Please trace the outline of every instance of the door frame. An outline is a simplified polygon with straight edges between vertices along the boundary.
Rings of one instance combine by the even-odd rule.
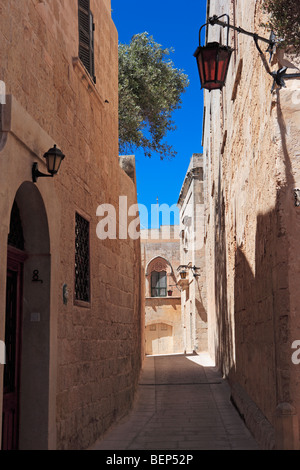
[[[23,281],[24,263],[27,257],[26,253],[8,245],[7,252],[7,279],[9,271],[17,274],[16,285],[16,316],[15,335],[16,339],[15,346],[16,349],[15,354],[15,369],[16,373],[14,378],[15,384],[15,390],[16,398],[11,398],[12,400],[16,400],[16,415],[14,424],[15,424],[10,441],[12,444],[12,449],[18,449],[19,430],[20,418],[20,390],[21,368],[22,333],[23,295]],[[9,442],[5,442],[5,425],[4,416],[6,409],[5,402],[9,402],[9,392],[8,394],[4,387],[3,394],[2,430],[2,449],[8,445],[10,446]],[[7,295],[6,297],[5,305],[7,308]],[[5,336],[6,334],[6,318],[5,320]],[[6,308],[5,310],[5,317],[6,315]]]

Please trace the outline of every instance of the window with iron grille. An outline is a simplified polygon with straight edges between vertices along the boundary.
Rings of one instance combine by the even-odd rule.
[[[89,237],[89,222],[77,213],[76,212],[75,231],[75,299],[79,301],[90,302],[90,260]]]
[[[90,0],[78,0],[78,7],[79,29],[79,57],[81,61],[92,78],[96,84],[95,70],[94,53],[94,32],[95,28],[93,19],[93,15],[90,9]]]
[[[166,297],[167,295],[167,278],[166,273],[165,271],[159,272],[153,271],[151,274],[151,297]]]

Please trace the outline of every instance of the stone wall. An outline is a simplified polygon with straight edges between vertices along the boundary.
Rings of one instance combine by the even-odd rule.
[[[180,264],[188,267],[185,281],[179,281],[181,286],[182,308],[182,316],[185,333],[185,350],[190,352],[193,351],[207,351],[208,347],[207,340],[207,322],[205,258],[204,231],[204,185],[203,158],[202,154],[193,154],[179,195],[178,206],[180,210]]]
[[[111,19],[110,0],[90,0],[95,24],[95,72],[97,80],[95,85],[78,58],[78,9],[76,1],[60,0],[5,1],[0,0],[0,32],[1,52],[0,79],[6,84],[6,93],[11,96],[2,110],[0,169],[1,260],[5,261],[10,213],[15,195],[23,182],[31,187],[31,169],[33,161],[38,161],[40,171],[47,172],[42,156],[55,142],[66,156],[56,178],[40,178],[34,188],[43,198],[49,226],[51,269],[49,288],[49,314],[47,330],[49,346],[49,359],[47,365],[49,384],[40,384],[47,406],[46,430],[39,445],[31,433],[32,424],[30,410],[26,415],[22,434],[28,437],[19,444],[25,448],[83,449],[90,445],[119,417],[128,411],[133,399],[139,375],[142,358],[141,345],[141,257],[139,240],[99,239],[95,233],[99,219],[95,214],[100,204],[111,204],[118,214],[120,196],[128,196],[128,207],[136,202],[135,178],[131,178],[119,167],[118,150],[118,40],[116,29]],[[85,304],[74,301],[75,219],[76,212],[90,222],[90,302]],[[39,333],[40,324],[35,324],[36,351],[44,350],[46,338]],[[1,291],[0,310],[1,340],[3,335],[5,315],[5,293]],[[5,289],[6,262],[1,264],[1,284]],[[28,373],[25,379],[29,394],[35,393]],[[63,303],[63,285],[68,289],[68,301]],[[27,371],[34,369],[35,359],[27,365]],[[27,303],[29,299],[29,292],[23,292]],[[33,325],[29,322],[26,328],[32,332]],[[24,216],[35,207],[29,207],[24,212]]]
[[[264,417],[267,431],[271,424],[275,428],[277,437],[281,426],[276,410],[286,408],[281,404],[288,403],[299,413],[299,393],[295,385],[299,379],[300,369],[291,362],[291,346],[299,331],[297,292],[296,284],[299,279],[299,266],[296,262],[298,250],[296,232],[299,225],[299,212],[294,203],[294,188],[299,186],[299,80],[286,80],[286,88],[277,89],[271,94],[273,80],[269,73],[288,63],[294,70],[300,61],[279,51],[268,64],[268,55],[260,56],[252,37],[230,31],[231,46],[235,47],[228,73],[226,84],[222,92],[205,92],[204,155],[205,161],[206,245],[207,288],[210,352],[225,375],[229,378],[234,391],[241,387],[243,399],[236,395],[237,403],[245,403],[245,393],[250,402],[256,405]],[[208,15],[230,13],[231,23],[268,38],[270,34],[259,26],[264,19],[261,1],[249,0],[242,2],[222,0],[210,0]],[[268,431],[269,442],[262,436],[263,420],[253,421],[252,430],[260,439],[264,447],[272,448],[277,438]],[[286,429],[291,449],[299,446],[297,434],[292,429],[295,412],[289,414],[290,424]],[[219,40],[220,27],[209,27],[208,40]],[[260,44],[262,51],[266,49],[265,44]],[[275,444],[280,448],[284,442]]]

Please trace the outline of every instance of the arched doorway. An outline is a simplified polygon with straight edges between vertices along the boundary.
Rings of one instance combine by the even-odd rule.
[[[47,448],[48,433],[49,385],[49,359],[50,311],[50,245],[48,223],[44,204],[41,196],[36,186],[28,182],[24,182],[18,190],[11,210],[10,227],[8,238],[7,261],[6,315],[5,328],[6,362],[4,369],[4,383],[2,429],[2,449],[29,449],[38,450]]]

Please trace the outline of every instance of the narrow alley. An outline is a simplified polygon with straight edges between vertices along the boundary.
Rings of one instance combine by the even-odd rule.
[[[134,405],[132,411],[117,423],[93,446],[90,450],[257,450],[258,446],[231,402],[229,387],[206,355],[181,355],[147,356],[145,360]]]

